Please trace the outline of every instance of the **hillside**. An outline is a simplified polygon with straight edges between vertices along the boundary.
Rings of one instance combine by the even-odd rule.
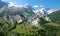
[[[38,6],[38,9],[33,8],[33,6],[29,4],[18,4],[20,5],[15,4],[12,2],[8,3],[10,2],[7,3],[0,0],[0,36],[60,36],[60,10],[55,11],[57,10],[53,9],[51,9],[43,7],[43,5],[39,8]],[[36,4],[35,7],[37,7]],[[50,20],[51,18],[51,22]],[[31,1],[30,0],[30,2],[31,2]],[[19,1],[19,3],[20,3],[20,2]],[[53,11],[54,11],[54,12],[53,13]],[[47,15],[48,15],[48,16],[47,17]],[[50,18],[49,19],[49,17],[50,17]]]
[[[52,22],[59,23],[60,23],[60,10],[56,11],[48,15],[52,21]]]

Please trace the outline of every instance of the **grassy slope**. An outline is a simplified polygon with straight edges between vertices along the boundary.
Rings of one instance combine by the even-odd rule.
[[[60,23],[60,10],[59,10],[57,11],[56,11],[50,14],[49,17],[51,18],[52,22],[59,23]]]
[[[13,30],[11,31],[14,32],[23,33],[27,33],[28,34],[30,30],[35,31],[36,31],[40,28],[38,27],[37,29],[33,29],[31,24],[29,24],[25,23],[25,24],[16,25],[18,26]]]
[[[21,25],[17,25],[17,27],[13,30],[11,31],[15,31],[20,33],[24,33],[28,31],[31,27],[29,24],[24,24],[26,25],[22,24]]]

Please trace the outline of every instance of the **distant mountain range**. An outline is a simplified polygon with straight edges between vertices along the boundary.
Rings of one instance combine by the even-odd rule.
[[[0,16],[7,14],[7,15],[16,15],[16,14],[23,15],[24,17],[29,17],[33,15],[38,15],[41,16],[42,14],[44,17],[45,15],[49,15],[50,14],[51,15],[52,14],[52,15],[56,15],[51,13],[53,13],[55,12],[57,14],[55,11],[57,11],[57,9],[49,9],[49,8],[38,8],[38,9],[34,9],[33,7],[27,4],[23,4],[23,5],[17,5],[11,2],[10,3],[2,2],[2,1],[0,1],[0,8],[2,8],[2,9],[0,9],[1,11],[0,11]],[[4,7],[5,6],[5,7]],[[52,16],[51,17],[52,17]]]
[[[0,1],[0,8],[5,8],[5,7],[2,6],[8,6],[6,8],[9,9],[10,11],[16,13],[14,12],[18,13],[28,16],[29,15],[35,14],[38,15],[47,15],[57,10],[45,8],[35,9],[31,6],[27,4],[19,5],[17,5],[12,2],[8,3]],[[4,10],[2,9],[0,9],[0,10]],[[23,14],[23,13],[24,13],[25,14]],[[26,15],[26,14],[27,14],[28,15]]]
[[[4,7],[2,6],[7,6],[9,4],[0,0],[0,8]]]

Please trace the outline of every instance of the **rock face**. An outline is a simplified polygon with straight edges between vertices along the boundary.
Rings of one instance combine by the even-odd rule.
[[[38,22],[39,19],[37,18],[32,21],[32,25],[38,26],[39,25]]]
[[[14,18],[17,22],[18,23],[22,22],[22,20],[21,16],[17,15],[15,15]]]
[[[51,19],[47,16],[43,18],[47,21],[51,21]]]

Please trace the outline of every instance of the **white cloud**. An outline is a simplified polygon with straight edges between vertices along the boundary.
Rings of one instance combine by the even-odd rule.
[[[45,7],[42,5],[40,5],[40,7]]]
[[[12,2],[11,1],[8,5],[8,7],[10,7],[14,6],[14,3]]]
[[[8,7],[13,7],[11,6],[18,7],[20,5],[16,5],[15,1],[13,4],[13,2],[9,2]]]
[[[35,5],[33,6],[34,8],[39,7],[39,5]]]

